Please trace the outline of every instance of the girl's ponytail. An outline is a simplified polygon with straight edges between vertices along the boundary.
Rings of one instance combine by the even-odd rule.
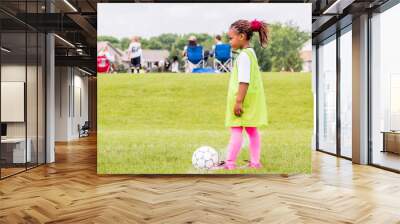
[[[257,32],[259,33],[259,37],[260,43],[262,47],[266,47],[268,43],[269,39],[269,34],[268,27],[267,23],[263,22],[264,21],[259,21],[255,19],[255,20],[251,21],[245,20],[238,20],[232,24],[231,23],[231,28],[232,28],[236,29],[238,33],[242,33],[246,34],[247,39],[249,40],[253,37],[253,32]]]
[[[262,47],[266,47],[268,43],[269,39],[269,32],[267,23],[263,22],[264,21],[259,21],[255,19],[256,20],[254,20],[250,22],[251,28],[254,31],[259,33],[259,36],[260,44]]]

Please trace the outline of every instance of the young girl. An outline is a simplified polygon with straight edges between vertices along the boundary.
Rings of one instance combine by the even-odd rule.
[[[258,32],[261,46],[265,47],[268,41],[268,31],[267,24],[261,21],[255,20],[251,21],[243,20],[238,20],[231,25],[228,34],[232,48],[240,52],[235,62],[230,78],[227,99],[227,106],[225,124],[231,131],[231,136],[228,148],[227,157],[223,167],[226,169],[236,169],[236,160],[242,145],[242,131],[245,130],[249,136],[250,160],[247,167],[254,168],[261,168],[260,157],[261,149],[260,145],[261,141],[259,132],[257,128],[267,125],[267,115],[265,98],[264,93],[263,83],[256,55],[249,43],[254,33]]]

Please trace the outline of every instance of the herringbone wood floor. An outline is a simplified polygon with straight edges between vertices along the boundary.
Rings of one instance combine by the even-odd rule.
[[[115,176],[96,176],[96,138],[90,137],[67,144],[56,144],[56,163],[40,167],[7,179],[0,181],[0,223],[173,223],[375,223],[400,223],[400,175],[368,166],[352,165],[351,162],[318,152],[313,153],[313,175],[269,175],[247,176],[243,175],[225,176],[131,176],[127,175]]]

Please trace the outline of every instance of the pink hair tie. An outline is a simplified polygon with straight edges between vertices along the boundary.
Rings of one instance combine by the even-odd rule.
[[[261,29],[262,25],[263,24],[259,21],[255,19],[254,20],[250,22],[251,28],[253,31],[259,31]]]

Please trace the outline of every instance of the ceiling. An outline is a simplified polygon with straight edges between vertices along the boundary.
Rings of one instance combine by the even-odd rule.
[[[331,35],[336,32],[337,29],[340,29],[352,23],[352,18],[369,11],[372,12],[377,8],[387,2],[389,0],[311,0],[312,6],[312,29],[313,43],[315,44]]]

